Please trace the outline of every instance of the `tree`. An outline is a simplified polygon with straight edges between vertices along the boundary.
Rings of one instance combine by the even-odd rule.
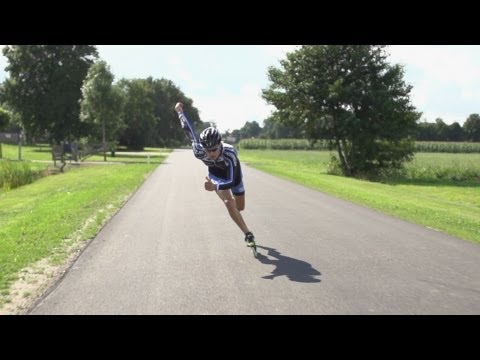
[[[154,111],[153,90],[147,80],[143,79],[133,79],[131,80],[121,79],[118,84],[125,100],[124,105],[124,110],[122,116],[126,127],[120,139],[120,144],[124,145],[133,150],[143,150],[145,146],[152,143],[156,121]]]
[[[85,45],[13,45],[3,47],[3,55],[8,59],[8,64],[5,70],[11,75],[4,81],[3,98],[21,117],[25,129],[29,137],[43,135],[46,131],[50,134],[52,142],[58,142],[65,139],[80,137],[85,130],[80,121],[80,104],[82,83],[90,66],[98,54],[95,46]]]
[[[84,82],[82,89],[81,114],[81,120],[85,123],[90,124],[89,128],[92,128],[93,137],[97,139],[102,139],[104,156],[104,161],[106,161],[106,146],[107,142],[111,143],[117,140],[117,137],[124,128],[124,125],[121,118],[122,104],[122,97],[119,88],[112,86],[114,77],[105,61],[98,61],[90,67]]]
[[[435,125],[436,135],[437,133],[436,139],[439,141],[447,141],[448,139],[449,129],[447,124],[441,118],[437,118],[435,121]]]
[[[302,138],[302,134],[300,132],[297,127],[294,127],[286,125],[280,121],[276,119],[274,115],[273,115],[264,120],[264,125],[260,137],[271,139],[279,139],[298,138]]]
[[[0,131],[3,131],[11,121],[11,115],[9,111],[0,107]]]
[[[411,159],[414,149],[413,135],[420,115],[411,104],[409,96],[412,87],[403,82],[403,68],[399,65],[391,65],[386,61],[387,55],[384,46],[356,45],[303,46],[279,62],[282,68],[270,67],[267,75],[272,83],[269,88],[263,90],[263,99],[276,107],[275,114],[283,123],[301,128],[311,141],[325,137],[337,151],[343,175],[351,176],[380,172],[383,168],[399,168],[404,161]]]
[[[184,133],[179,125],[178,116],[174,109],[176,103],[181,101],[184,105],[184,110],[188,115],[189,120],[197,130],[202,129],[204,125],[199,116],[198,109],[193,106],[193,101],[189,98],[171,81],[163,78],[161,80],[149,78],[146,80],[151,87],[153,92],[153,98],[154,114],[156,122],[152,142],[157,146],[165,146],[170,147],[177,146],[184,142],[186,138]]]
[[[193,106],[193,101],[184,94],[171,80],[163,79],[158,80],[150,77],[146,79],[135,79],[131,80],[121,79],[115,86],[120,89],[124,102],[122,117],[126,127],[120,138],[120,143],[132,149],[142,149],[146,146],[164,146],[171,147],[178,146],[187,139],[180,126],[178,116],[174,109],[175,104],[180,101],[184,104],[184,109],[188,115],[189,119],[194,125],[197,132],[202,130],[207,125],[200,120],[198,109]]]
[[[257,121],[248,122],[248,120],[240,130],[240,132],[241,138],[246,139],[251,138],[255,138],[259,136],[262,130]]]
[[[232,131],[229,135],[229,136],[234,138],[236,140],[233,142],[238,143],[240,141],[241,137],[241,135],[240,130],[236,129]]]
[[[4,103],[5,102],[4,97],[5,99],[5,87],[4,83],[0,83],[0,105]]]
[[[11,114],[6,110],[0,107],[0,132],[4,130],[10,122],[11,118]],[[0,158],[4,157],[3,156],[2,147],[1,141],[0,143]]]
[[[437,140],[436,123],[429,123],[425,121],[422,122],[417,125],[416,140],[423,141],[433,141]]]
[[[480,141],[480,118],[479,114],[471,114],[467,119],[463,125],[464,132],[465,134],[466,140],[477,142]]]
[[[448,125],[448,141],[452,141],[459,142],[463,141],[464,137],[464,133],[462,128],[458,122],[455,122],[450,125]]]

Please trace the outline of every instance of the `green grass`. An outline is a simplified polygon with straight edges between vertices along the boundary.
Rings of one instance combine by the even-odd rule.
[[[110,156],[110,152],[107,153],[106,162],[116,162],[139,163],[160,163],[171,150],[167,149],[153,149],[149,148],[151,149],[146,149],[142,152],[124,151],[120,151],[116,152],[114,157]],[[103,162],[104,160],[103,155],[93,155],[85,159],[85,162]]]
[[[452,184],[463,185],[458,182],[467,183],[472,180],[474,184],[480,182],[480,154],[436,153],[417,153],[413,161],[406,165],[406,171],[405,178],[413,183],[428,182],[439,185]]]
[[[106,221],[121,207],[131,193],[141,185],[148,174],[155,168],[158,164],[134,164],[121,165],[85,166],[59,175],[45,177],[31,184],[0,194],[0,294],[0,305],[8,300],[5,294],[9,286],[17,277],[20,270],[44,258],[51,258],[60,261],[66,257],[65,248],[67,244],[92,238]]]
[[[31,168],[28,163],[17,161],[0,160],[0,192],[7,191],[14,188],[27,184],[31,183],[36,180],[37,174]]]
[[[2,144],[3,152],[3,157],[0,161],[0,192],[2,192],[18,186],[30,183],[39,178],[48,174],[54,173],[59,170],[60,163],[57,161],[57,169],[54,168],[54,164],[51,153],[51,147],[48,145],[22,146],[21,155],[22,160],[18,160],[18,145]],[[107,163],[133,163],[160,164],[172,149],[150,148],[146,148],[145,151],[134,152],[130,152],[125,149],[119,150],[113,158],[109,152],[107,152]],[[94,155],[87,158],[79,164],[92,162],[99,163],[104,162],[103,155]],[[67,165],[65,171],[79,163],[73,162],[66,160]]]
[[[466,181],[456,181],[449,178],[438,178],[430,171],[423,174],[418,169],[425,167],[435,170],[446,167],[459,169],[463,172],[468,171],[480,174],[480,154],[428,154],[418,153],[410,167],[410,176],[417,173],[417,177],[393,180],[388,183],[373,182],[328,175],[326,163],[329,159],[329,152],[291,151],[273,151],[241,150],[239,155],[242,161],[256,168],[356,203],[361,204],[415,223],[421,224],[470,241],[480,243],[480,178]]]
[[[154,163],[159,164],[171,150],[163,148],[145,148],[145,151],[128,151],[123,149],[116,152],[116,156],[112,157],[109,151],[106,153],[108,162]],[[42,145],[28,146],[22,146],[21,157],[23,161],[48,161],[53,163],[50,145]],[[3,154],[3,159],[18,160],[18,145],[2,144]],[[87,162],[104,162],[103,154],[99,155],[98,154],[87,157],[84,161]]]
[[[49,145],[45,145],[25,146],[27,145],[21,147],[21,160],[27,160],[48,161],[52,161],[51,147]],[[19,159],[19,149],[18,145],[6,144],[2,143],[3,157],[4,159],[17,160]]]

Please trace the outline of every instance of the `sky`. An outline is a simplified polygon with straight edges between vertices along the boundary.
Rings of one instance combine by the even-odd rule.
[[[123,78],[165,78],[173,81],[193,101],[193,105],[198,109],[202,120],[208,122],[214,122],[221,131],[239,129],[248,121],[256,121],[263,127],[263,120],[275,109],[261,98],[261,90],[269,86],[267,71],[270,66],[279,67],[279,60],[285,58],[286,53],[297,49],[296,45],[97,45],[100,58],[106,61],[116,80]],[[448,124],[455,122],[462,124],[471,113],[480,113],[480,45],[395,45],[388,47],[389,62],[403,64],[405,71],[404,80],[413,86],[411,97],[412,104],[422,113],[422,121],[434,122],[439,116]],[[6,58],[0,54],[0,83],[9,75],[3,70],[7,64]]]

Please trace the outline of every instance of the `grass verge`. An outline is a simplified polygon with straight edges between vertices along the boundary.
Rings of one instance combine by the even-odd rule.
[[[60,263],[69,255],[67,250],[73,242],[86,241],[94,237],[103,225],[124,203],[154,169],[158,164],[120,164],[103,166],[85,166],[60,175],[45,177],[31,184],[0,194],[0,306],[9,300],[9,287],[18,277],[22,269],[37,262],[48,257],[52,263]]]
[[[425,174],[425,177],[411,177],[407,179],[397,179],[387,183],[372,182],[330,175],[326,171],[330,152],[241,150],[240,155],[241,160],[253,167],[277,176],[288,179],[323,192],[372,208],[408,221],[426,226],[480,244],[480,180],[456,181],[449,177],[436,178],[431,176],[435,171],[422,172],[411,167],[443,168],[448,167],[473,172],[480,172],[480,154],[417,154],[415,160],[410,166],[409,174]]]

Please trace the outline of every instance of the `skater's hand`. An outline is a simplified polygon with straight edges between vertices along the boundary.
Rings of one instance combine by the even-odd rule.
[[[175,105],[175,109],[177,113],[182,113],[183,111],[183,104],[180,102],[179,102]]]
[[[216,186],[207,175],[204,185],[205,190],[209,191],[213,191],[216,190]]]

